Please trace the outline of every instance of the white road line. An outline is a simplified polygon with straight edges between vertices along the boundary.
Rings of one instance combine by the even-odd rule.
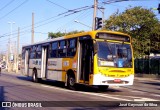
[[[132,91],[130,92],[136,92],[141,94],[146,92],[136,91]]]
[[[75,91],[69,90],[56,87],[49,86],[45,85],[41,85],[42,87],[54,89],[65,91],[70,92],[77,92]]]
[[[134,99],[134,101],[159,101],[154,99],[148,98],[141,98],[139,99]]]
[[[102,97],[113,99],[117,100],[126,101],[131,101],[133,100],[123,99],[125,98],[112,97],[114,96],[104,94],[96,93],[83,92],[77,91],[68,90],[55,87],[48,86],[44,85],[40,85],[43,87],[54,89],[65,91],[70,92],[74,92],[82,94],[92,95]]]
[[[160,95],[156,94],[150,94],[153,96],[160,97]]]
[[[101,93],[92,93],[88,92],[74,91],[61,88],[49,86],[43,85],[40,86],[47,88],[55,89],[68,92],[72,92],[77,93],[89,95],[101,97],[113,99],[123,101],[159,101],[154,99],[149,98],[139,97],[133,96],[129,96],[115,95],[113,95],[115,96]],[[129,98],[132,98],[132,100],[126,99],[124,97]],[[118,97],[122,97],[124,98],[118,98]],[[135,91],[138,92],[140,91]]]

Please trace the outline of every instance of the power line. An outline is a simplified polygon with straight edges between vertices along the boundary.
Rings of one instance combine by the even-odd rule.
[[[53,2],[49,0],[45,0],[48,2],[57,6],[62,8],[66,10],[70,10],[60,5]]]
[[[1,19],[5,18],[7,16],[11,13],[13,12],[20,7],[25,4],[28,0],[26,0],[12,10],[0,18]]]
[[[64,30],[63,26],[64,27],[67,26],[76,19],[80,17],[80,16],[84,18],[86,17],[84,17],[85,13],[84,15],[85,12],[82,13],[74,18],[75,19],[70,20],[69,22],[62,26],[59,27],[59,29],[58,27],[56,31],[60,30]],[[85,11],[87,11],[86,9]],[[84,16],[81,16],[82,15]]]
[[[85,10],[91,9],[93,6],[85,6],[83,7],[82,7],[70,10],[67,11],[59,14],[55,16],[49,18],[35,23],[35,25],[40,24],[40,25],[34,27],[37,28],[41,26],[45,25],[57,20],[71,15]],[[3,37],[6,36],[10,36],[10,33],[6,33],[1,36],[0,35],[0,39],[3,35]],[[21,30],[28,28],[30,28],[32,25],[27,26],[23,27],[22,26]],[[16,32],[11,34],[13,35],[17,34],[17,30],[16,30],[12,32]],[[51,18],[52,19],[54,19],[52,21]],[[60,16],[61,16],[63,17],[59,17]],[[52,18],[55,18],[57,19],[55,19]],[[45,22],[47,23],[42,23]],[[63,16],[61,15],[65,15]],[[56,18],[56,17],[58,17],[58,18]],[[50,19],[51,21],[49,21]],[[30,29],[26,29],[28,30]]]
[[[0,11],[1,11],[11,4],[11,3],[15,1],[16,0],[12,0],[9,2],[0,9]]]
[[[122,2],[125,1],[123,2],[128,1],[151,1],[149,0],[111,0],[113,1],[109,0],[107,1],[103,0],[105,1],[101,3],[107,4],[119,2]]]

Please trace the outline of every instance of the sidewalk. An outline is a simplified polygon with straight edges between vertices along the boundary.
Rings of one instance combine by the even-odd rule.
[[[143,74],[137,73],[136,75],[135,73],[135,78],[138,79],[139,79],[146,80],[144,79],[149,80],[159,80],[160,82],[160,75],[152,74]]]
[[[8,71],[3,69],[2,72],[2,74],[6,74],[19,75],[24,75],[20,73],[22,72],[19,70],[18,73],[14,72],[15,71],[9,72]]]
[[[160,82],[160,79],[154,78],[150,78],[140,77],[136,77],[133,79],[137,80],[148,81]]]

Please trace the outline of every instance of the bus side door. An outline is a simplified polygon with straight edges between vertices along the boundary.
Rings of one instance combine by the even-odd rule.
[[[93,71],[93,40],[89,39],[83,39],[85,40],[80,40],[79,47],[80,45],[79,58],[80,56],[79,60],[80,58],[79,64],[80,68],[79,73],[80,81],[82,81],[86,84],[89,84],[89,77],[91,73],[92,75]]]
[[[25,65],[24,66],[25,70],[24,74],[25,72],[25,75],[29,76],[29,51],[30,53],[29,49],[26,49],[25,56]]]

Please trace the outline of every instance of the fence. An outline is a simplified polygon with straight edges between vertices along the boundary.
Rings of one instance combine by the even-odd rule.
[[[148,74],[155,74],[160,75],[160,59],[135,59],[135,73]]]

